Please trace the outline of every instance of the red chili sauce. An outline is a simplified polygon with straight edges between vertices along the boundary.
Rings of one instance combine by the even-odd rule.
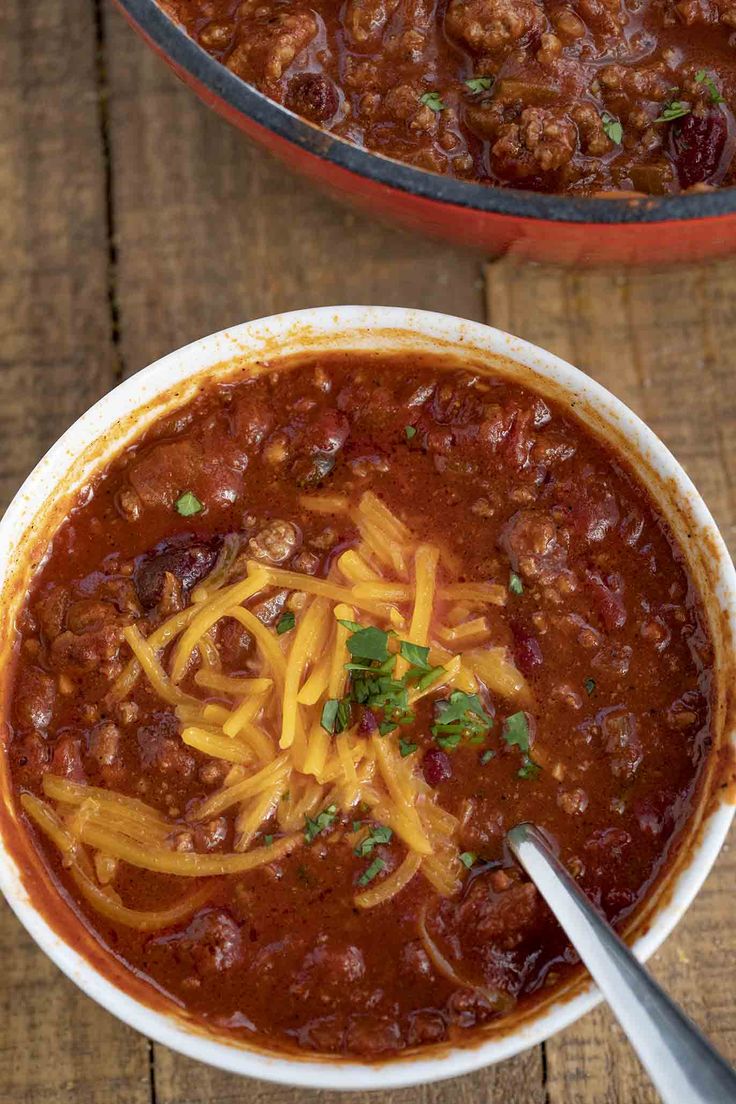
[[[230,764],[184,744],[176,713],[141,676],[124,700],[112,700],[111,689],[132,656],[123,631],[135,624],[144,638],[191,603],[192,590],[222,563],[223,546],[311,579],[328,578],[339,556],[360,542],[353,514],[324,514],[304,508],[305,496],[338,495],[354,504],[369,490],[418,538],[440,548],[439,587],[453,564],[455,582],[495,583],[504,601],[482,611],[489,629],[478,649],[503,648],[530,688],[524,707],[478,682],[476,711],[457,740],[436,728],[450,691],[436,688],[417,702],[409,722],[378,737],[379,714],[344,692],[356,738],[377,739],[411,771],[427,798],[455,818],[457,889],[444,897],[419,870],[402,890],[377,908],[358,908],[355,895],[389,877],[405,859],[406,847],[364,805],[304,819],[294,850],[245,873],[193,879],[107,859],[103,849],[81,845],[92,878],[131,910],[165,909],[195,887],[206,897],[191,914],[164,929],[143,931],[106,919],[83,896],[55,844],[28,818],[28,826],[51,877],[110,954],[203,1020],[276,1049],[299,1048],[369,1058],[465,1037],[568,980],[577,958],[555,921],[504,845],[505,832],[520,821],[533,821],[547,832],[588,897],[620,926],[671,864],[695,801],[709,747],[712,650],[695,587],[668,527],[621,456],[591,435],[572,412],[504,379],[473,375],[439,358],[356,354],[305,357],[295,368],[205,386],[191,403],[160,420],[80,493],[34,579],[22,613],[10,709],[9,759],[16,793],[48,799],[42,780],[51,776],[141,799],[171,826],[161,846],[179,854],[215,856],[234,852],[237,807],[201,824],[192,811],[222,788]],[[305,616],[292,587],[278,587],[245,602],[281,648]],[[224,619],[212,631],[224,675],[258,675],[257,643],[240,622]],[[263,822],[254,845],[277,845],[285,835],[275,812]],[[222,705],[228,696],[197,685],[193,664],[181,684],[187,692]],[[55,812],[68,827],[83,813],[60,803]],[[227,567],[228,585],[245,574],[237,554]],[[435,617],[447,618],[450,604],[438,600]],[[171,660],[168,645],[159,654],[164,670]]]
[[[205,50],[272,99],[314,123],[369,150],[436,172],[486,184],[578,195],[608,191],[667,194],[734,184],[736,73],[733,57],[736,10],[733,0],[371,0],[159,0]]]

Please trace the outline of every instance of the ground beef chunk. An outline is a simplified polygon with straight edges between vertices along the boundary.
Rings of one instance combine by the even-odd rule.
[[[118,757],[121,733],[117,725],[106,720],[98,725],[88,733],[87,740],[88,754],[92,757],[102,766],[112,766]]]
[[[56,698],[56,689],[55,682],[51,675],[35,667],[23,669],[14,698],[14,709],[16,721],[23,728],[45,730],[51,722]]]
[[[532,883],[513,883],[501,892],[494,890],[488,875],[479,875],[473,881],[466,895],[457,908],[456,923],[463,941],[475,947],[488,943],[501,950],[511,950],[519,945],[537,914],[539,900],[536,888]]]
[[[603,719],[602,725],[605,751],[611,758],[611,770],[614,775],[625,780],[632,780],[641,763],[643,756],[642,744],[638,735],[636,718],[630,712],[617,710],[610,713]]]
[[[233,439],[229,439],[221,426],[203,429],[201,436],[161,442],[144,451],[128,468],[128,480],[145,508],[171,510],[182,492],[190,491],[206,506],[213,507],[234,503],[242,491],[242,473],[247,465],[247,455]]]
[[[168,714],[160,714],[161,720],[160,725],[143,726],[138,730],[137,739],[141,763],[145,771],[152,769],[164,774],[172,773],[184,778],[191,778],[195,770],[195,761],[176,733],[178,725]]]
[[[437,124],[437,113],[421,101],[421,87],[408,84],[401,84],[388,91],[384,101],[384,108],[387,115],[393,119],[407,125],[410,130],[421,131],[428,131],[434,129]]]
[[[82,743],[81,737],[71,733],[61,737],[55,746],[51,766],[51,773],[81,783],[87,782],[83,764],[81,747]]]
[[[410,1015],[406,1035],[407,1045],[412,1046],[440,1042],[447,1036],[447,1025],[444,1018],[440,1013],[427,1010],[421,1010]]]
[[[582,103],[574,106],[570,111],[570,115],[577,126],[581,149],[590,156],[601,156],[609,152],[613,147],[613,143],[604,130],[602,117],[592,104]]]
[[[98,629],[78,635],[70,631],[65,631],[54,640],[51,649],[51,662],[55,669],[74,674],[80,674],[102,670],[117,659],[123,639],[122,625],[116,624],[108,624]]]
[[[576,149],[577,135],[576,129],[570,118],[559,110],[531,107],[523,111],[518,122],[509,123],[503,126],[491,151],[494,168],[500,175],[509,179],[521,179],[558,170],[570,161]]]
[[[530,0],[451,0],[447,12],[445,25],[448,35],[475,54],[505,55],[512,49],[535,35],[541,34],[547,24],[543,8]]]
[[[242,445],[248,449],[260,446],[273,427],[274,417],[273,412],[257,400],[246,391],[234,402],[230,412],[230,418],[233,436]]]
[[[344,11],[343,20],[347,37],[354,45],[365,46],[375,44],[379,41],[389,19],[398,6],[398,0],[347,0]]]
[[[359,948],[351,944],[339,945],[327,942],[327,938],[323,937],[319,943],[308,952],[294,978],[291,988],[292,994],[301,998],[329,1004],[336,993],[345,987],[353,987],[365,977],[365,965],[362,953]]]
[[[244,957],[240,928],[228,912],[220,909],[199,912],[183,932],[168,936],[162,936],[150,941],[153,947],[164,944],[175,946],[179,957],[189,964],[196,975],[207,976],[231,970],[241,965]]]
[[[397,1051],[404,1046],[399,1023],[387,1017],[378,1017],[367,1015],[355,1015],[350,1017],[346,1035],[346,1046],[349,1052],[370,1057]]]
[[[55,585],[36,603],[35,612],[40,627],[47,641],[52,641],[62,632],[65,627],[66,612],[70,598],[68,589],[60,585]]]
[[[300,547],[302,540],[301,533],[297,526],[290,522],[278,519],[270,522],[252,538],[248,542],[250,552],[257,559],[275,564],[282,564]]]
[[[501,535],[500,544],[510,561],[512,569],[531,580],[538,580],[543,583],[551,582],[564,568],[566,554],[556,522],[550,514],[536,509],[525,509],[517,512],[510,518]]]
[[[212,570],[217,558],[216,548],[200,543],[182,542],[182,545],[169,545],[149,556],[142,557],[137,563],[134,575],[134,580],[137,593],[144,608],[151,609],[160,602],[164,594],[167,573],[178,580],[185,594]]]
[[[295,59],[309,44],[318,32],[316,16],[310,8],[293,5],[276,11],[268,8],[257,10],[253,18],[246,20],[242,29],[245,34],[227,61],[227,66],[240,76],[261,86],[272,84],[279,80]]]

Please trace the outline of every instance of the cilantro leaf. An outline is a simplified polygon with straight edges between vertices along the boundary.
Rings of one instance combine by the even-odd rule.
[[[528,753],[530,744],[529,729],[526,713],[522,712],[517,712],[506,719],[503,726],[502,735],[508,746],[518,746],[522,752]]]
[[[411,642],[402,640],[400,643],[400,654],[410,665],[424,672],[431,670],[431,666],[428,662],[429,648],[417,645]]]
[[[590,677],[585,679],[583,684],[586,692],[590,697],[595,691],[596,687],[596,683],[594,679]]]
[[[713,104],[719,104],[725,102],[723,97],[717,87],[712,75],[705,70],[701,69],[695,74],[695,82],[699,84],[704,84],[710,94],[710,99]]]
[[[414,753],[417,749],[419,745],[400,738],[399,743],[399,749],[401,757],[405,758]]]
[[[480,76],[467,79],[464,82],[467,88],[473,93],[478,93],[490,90],[493,84],[493,78]]]
[[[620,121],[616,120],[609,114],[604,112],[601,117],[603,129],[608,138],[616,145],[620,145],[623,137],[623,127]]]
[[[520,768],[517,772],[517,776],[522,779],[533,779],[537,777],[541,770],[541,767],[537,764],[527,755],[526,755]]]
[[[485,711],[477,694],[470,694],[460,691],[454,691],[449,699],[436,703],[436,721],[431,730],[439,745],[445,749],[456,748],[464,735],[470,737],[487,732],[493,724],[493,718]]]
[[[369,855],[377,845],[389,843],[393,835],[393,831],[390,827],[379,825],[372,828],[369,833],[355,848],[355,854],[359,857],[365,857]]]
[[[274,838],[273,834],[266,834],[263,838],[264,845],[269,846],[273,844]]]
[[[287,632],[291,631],[295,625],[295,614],[289,610],[283,613],[276,626],[276,631],[278,635],[282,635]]]
[[[386,864],[380,857],[376,857],[358,879],[358,885],[363,886],[368,884],[385,868]]]
[[[463,735],[459,732],[454,732],[443,735],[436,735],[436,740],[439,746],[444,750],[454,750],[460,743]]]
[[[416,427],[410,425],[406,425],[404,430],[405,434],[407,440],[412,440],[415,436],[417,432]]]
[[[662,114],[653,120],[655,124],[672,121],[687,115],[691,112],[691,105],[685,101],[673,100],[663,107]]]
[[[336,818],[337,814],[337,805],[331,804],[318,814],[316,818],[305,818],[305,826],[304,835],[306,843],[312,843],[317,836],[323,831],[331,826]]]
[[[351,620],[345,619],[339,619],[338,623],[349,630],[354,633],[360,632],[363,627],[358,623]]]
[[[489,761],[495,757],[495,752],[491,749],[485,749],[481,754],[479,758],[481,765],[486,765]]]
[[[523,583],[519,575],[512,571],[510,574],[508,588],[510,592],[516,595],[520,595],[524,592]]]
[[[468,851],[460,853],[459,858],[460,860],[467,869],[471,868],[476,860],[477,856],[475,852]]]
[[[374,660],[381,662],[388,660],[388,645],[389,633],[372,626],[363,628],[358,627],[347,640],[347,647],[353,659]],[[346,622],[348,627],[354,623]]]
[[[348,699],[328,699],[324,704],[321,716],[321,727],[331,734],[339,734],[349,726],[351,718],[351,707]]]
[[[424,105],[430,108],[433,112],[438,113],[442,111],[446,108],[446,104],[442,101],[441,94],[435,90],[423,94],[420,98],[420,102]]]
[[[203,503],[190,491],[185,491],[176,500],[174,505],[177,512],[184,517],[194,516],[203,510]]]

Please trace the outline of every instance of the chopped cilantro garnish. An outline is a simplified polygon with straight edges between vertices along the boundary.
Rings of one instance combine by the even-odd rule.
[[[480,77],[475,77],[465,80],[466,87],[473,93],[479,93],[483,91],[489,91],[493,83],[493,77]]]
[[[468,851],[460,853],[459,859],[468,870],[472,867],[477,857],[475,852]]]
[[[273,845],[274,837],[272,834],[267,834],[263,838],[264,844],[267,846]]]
[[[352,823],[353,832],[358,832],[362,826],[362,820],[354,820]]]
[[[348,621],[339,622],[352,630],[352,634],[347,641],[347,648],[353,658],[358,659],[383,662],[388,659],[388,645],[389,633],[372,626],[355,628],[356,623]]]
[[[410,665],[415,667],[421,671],[428,671],[432,669],[428,662],[429,648],[417,645],[411,642],[402,640],[400,643],[400,653],[402,657],[408,661]]]
[[[420,98],[420,102],[424,105],[430,108],[433,112],[438,113],[442,111],[446,108],[446,104],[442,101],[441,94],[437,91],[431,91],[423,94]]]
[[[404,758],[412,754],[417,750],[418,744],[399,738],[399,749],[401,757]]]
[[[507,718],[504,724],[502,734],[504,739],[509,746],[518,746],[522,752],[528,753],[530,744],[529,735],[529,729],[527,717],[524,712],[517,712]]]
[[[393,835],[393,831],[390,827],[379,825],[372,828],[369,833],[355,848],[355,854],[359,857],[367,857],[377,845],[389,843]]]
[[[590,696],[593,694],[596,688],[596,683],[594,679],[589,677],[584,680],[584,686],[586,693]]]
[[[394,631],[386,632],[372,626],[362,627],[356,622],[341,619],[339,623],[351,631],[346,643],[352,661],[344,665],[351,676],[349,699],[374,711],[379,711],[383,714],[378,723],[379,733],[384,736],[394,731],[397,727],[411,724],[415,717],[409,706],[409,690],[412,686],[421,691],[426,689],[444,674],[445,668],[441,666],[432,666],[429,661],[429,648],[406,641],[398,641],[399,653],[410,666],[402,678],[395,678],[395,669],[398,656],[395,651],[389,651],[389,640],[396,637]],[[331,706],[322,724],[330,732],[332,710],[336,707]]]
[[[493,724],[493,719],[484,709],[478,695],[455,690],[448,700],[437,702],[437,719],[431,730],[439,745],[446,750],[457,747],[464,736],[468,738],[485,734]]]
[[[604,112],[601,117],[603,129],[608,138],[615,144],[620,145],[623,137],[623,127],[621,122]]]
[[[512,571],[510,574],[508,587],[510,592],[516,595],[520,595],[524,592],[523,583],[519,575]]]
[[[537,764],[527,755],[525,755],[522,765],[517,773],[517,777],[524,779],[533,779],[537,777],[540,772],[541,767]]]
[[[410,425],[406,425],[404,430],[407,440],[412,440],[415,436],[417,432],[416,427]]]
[[[691,112],[691,107],[689,103],[677,100],[673,100],[663,107],[661,115],[654,119],[654,124],[672,121],[685,116]]]
[[[358,879],[358,885],[364,886],[371,882],[385,867],[385,861],[377,856]]]
[[[203,509],[203,505],[199,499],[190,491],[186,491],[179,496],[175,502],[175,509],[181,516],[186,517],[192,516],[200,513]]]
[[[292,630],[295,625],[295,614],[290,611],[285,611],[277,623],[276,628],[277,634],[281,635]]]
[[[718,104],[725,102],[714,81],[713,76],[706,71],[701,69],[695,74],[695,82],[699,84],[704,84],[710,94],[711,103]]]
[[[479,758],[481,765],[486,765],[489,761],[495,757],[495,752],[491,749],[485,749],[481,754]]]
[[[324,704],[321,717],[321,725],[328,733],[335,734],[341,733],[349,726],[351,717],[351,707],[348,699],[328,699]]]
[[[337,815],[337,806],[333,804],[328,806],[314,818],[306,817],[304,834],[306,843],[310,843],[324,830],[330,827],[333,823]]]
[[[460,744],[462,737],[462,732],[452,732],[450,733],[436,736],[436,740],[439,746],[444,750],[453,750]]]

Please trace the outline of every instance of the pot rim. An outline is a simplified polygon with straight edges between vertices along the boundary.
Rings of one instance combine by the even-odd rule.
[[[272,133],[321,160],[374,183],[421,199],[484,214],[542,222],[617,225],[708,220],[736,214],[736,186],[687,195],[626,198],[600,198],[563,196],[473,183],[419,169],[357,146],[310,123],[256,90],[209,54],[161,9],[155,0],[115,0],[129,19],[166,58],[231,108]]]
[[[707,548],[713,584],[706,607],[711,624],[717,616],[727,623],[729,640],[736,638],[736,572],[713,519],[688,476],[651,430],[611,393],[568,363],[529,343],[485,325],[442,314],[399,308],[345,306],[308,309],[252,321],[195,341],[142,369],[99,400],[57,441],[24,482],[0,523],[0,585],[7,594],[34,539],[33,524],[61,487],[78,486],[162,411],[155,403],[165,398],[164,408],[183,402],[182,395],[207,373],[222,370],[239,357],[249,361],[321,349],[375,348],[379,350],[444,349],[461,357],[503,361],[522,383],[533,378],[558,392],[629,443],[630,457],[641,457],[675,503],[687,502],[688,524],[699,534],[688,549],[688,559],[694,562],[695,547]],[[273,1054],[221,1039],[173,1012],[162,1012],[125,991],[68,942],[53,925],[47,908],[33,900],[12,844],[10,828],[18,831],[10,798],[7,794],[0,805],[0,887],[14,912],[41,948],[85,993],[130,1026],[181,1053],[234,1073],[300,1087],[349,1090],[390,1089],[443,1080],[504,1060],[550,1037],[599,1003],[602,998],[590,981],[567,999],[564,993],[505,1032],[465,1047],[455,1046],[433,1056],[399,1057],[380,1064]],[[724,791],[704,815],[696,838],[686,845],[686,861],[676,861],[664,901],[654,895],[651,916],[645,911],[644,929],[632,946],[643,961],[659,947],[692,902],[716,859],[735,812]],[[724,723],[730,748],[736,749],[736,736],[730,715]],[[79,465],[93,445],[106,442],[94,461]]]

